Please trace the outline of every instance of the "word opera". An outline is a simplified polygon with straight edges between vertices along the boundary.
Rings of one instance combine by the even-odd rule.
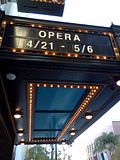
[[[50,39],[53,37],[59,40],[63,40],[67,41],[65,40],[74,41],[79,41],[80,43],[80,35],[76,34],[73,35],[73,34],[66,33],[56,32],[57,33],[49,31],[47,32],[43,30],[40,30],[39,33],[39,37],[42,38],[46,38],[46,37]]]

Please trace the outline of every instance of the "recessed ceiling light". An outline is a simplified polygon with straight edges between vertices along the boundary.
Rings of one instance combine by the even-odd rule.
[[[119,87],[120,86],[120,79],[116,81],[116,83]]]
[[[17,108],[14,115],[14,118],[18,119],[21,118],[22,115],[21,110]]]
[[[16,75],[12,73],[7,73],[6,76],[7,79],[10,80],[15,80],[16,79]]]
[[[91,112],[89,111],[88,110],[85,114],[85,118],[88,120],[92,119],[92,117],[93,117]]]
[[[75,134],[75,129],[73,127],[70,131],[70,135],[74,136]]]
[[[18,134],[19,136],[23,136],[24,132],[25,131],[21,128],[20,130],[19,128]]]

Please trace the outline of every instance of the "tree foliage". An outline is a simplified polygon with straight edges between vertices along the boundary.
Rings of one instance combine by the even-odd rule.
[[[102,135],[98,137],[95,141],[95,152],[99,152],[104,150],[108,150],[111,156],[112,156],[113,152],[114,152],[116,147],[118,143],[118,136],[114,135],[113,132],[107,133],[103,132],[105,133],[102,133]]]
[[[120,142],[117,146],[116,150],[113,154],[111,160],[119,160],[120,158]]]
[[[48,156],[49,152],[47,152],[45,148],[41,146],[37,146],[39,145],[32,147],[31,148],[27,148],[25,156],[25,160],[49,160],[49,154]]]
[[[44,147],[39,145],[35,145],[37,146],[29,147],[27,145],[25,156],[25,160],[48,160],[50,159],[55,160],[54,157],[53,155],[52,157],[52,146],[51,148],[51,152],[50,149],[48,153],[48,150]],[[57,160],[72,160],[72,156],[67,154],[64,149],[63,153],[62,150],[58,150],[57,153]],[[53,150],[54,152],[54,149]]]

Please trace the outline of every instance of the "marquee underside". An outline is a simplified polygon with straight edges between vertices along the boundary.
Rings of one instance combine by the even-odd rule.
[[[29,144],[57,143],[61,144],[64,140],[68,144],[72,143],[75,139],[89,127],[115,104],[120,100],[120,87],[117,87],[115,78],[119,76],[120,68],[120,60],[119,47],[115,38],[113,31],[109,28],[89,26],[62,23],[45,21],[40,21],[24,19],[2,15],[1,16],[1,31],[0,66],[0,72],[1,98],[0,102],[2,107],[2,116],[7,127],[7,133],[13,136],[16,144],[24,143]],[[19,120],[14,119],[14,114],[17,108],[22,112],[22,116]],[[84,117],[88,112],[92,114],[93,118],[88,120]],[[21,138],[18,134],[21,128],[24,134]],[[58,47],[54,48],[51,48],[51,43]],[[63,35],[67,34],[67,39],[63,39]],[[40,42],[44,42],[44,46],[40,46]],[[48,34],[48,30],[50,34],[48,37],[43,34]],[[74,129],[75,135],[70,134]],[[46,43],[50,45],[46,49]],[[11,127],[7,126],[11,123]],[[8,116],[5,118],[5,114]],[[12,72],[12,77],[10,76]]]

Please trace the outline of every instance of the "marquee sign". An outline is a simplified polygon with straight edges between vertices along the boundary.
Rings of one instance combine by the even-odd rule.
[[[109,35],[96,34],[90,33],[64,30],[60,30],[48,28],[37,28],[21,26],[13,25],[8,24],[6,27],[2,45],[2,47],[13,48],[17,48],[29,50],[38,51],[48,51],[52,52],[71,53],[86,54],[90,55],[91,54],[93,55],[114,56],[114,52],[113,49]]]

